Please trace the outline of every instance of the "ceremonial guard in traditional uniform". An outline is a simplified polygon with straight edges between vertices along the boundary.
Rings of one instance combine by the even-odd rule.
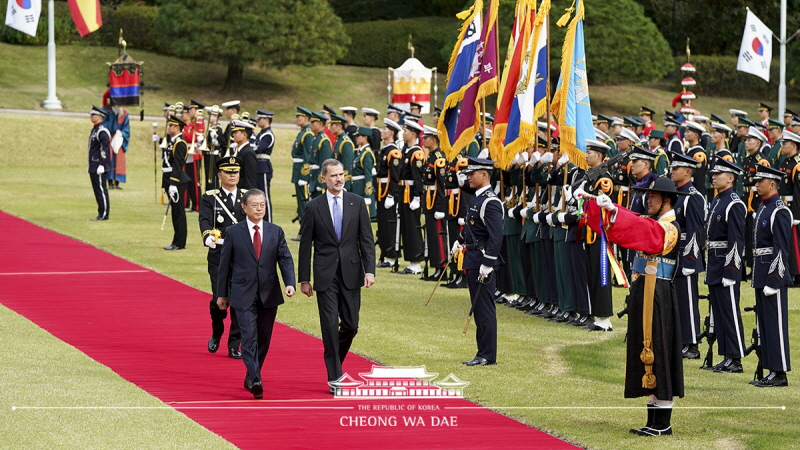
[[[336,159],[341,162],[344,168],[344,189],[348,191],[352,191],[351,171],[353,166],[354,158],[354,151],[355,145],[353,141],[345,130],[346,120],[344,117],[335,114],[331,114],[330,125],[331,130],[335,137],[335,141],[333,145],[333,154]]]
[[[646,187],[633,187],[648,193],[647,207],[650,218],[640,217],[628,210],[614,205],[608,196],[603,195],[585,204],[587,222],[596,233],[605,232],[609,241],[636,251],[628,311],[628,323],[626,359],[625,398],[650,397],[647,407],[648,417],[646,425],[640,429],[630,429],[631,433],[641,436],[672,435],[671,420],[674,397],[684,397],[683,365],[681,352],[680,319],[674,285],[672,281],[676,268],[680,230],[672,207],[680,194],[668,178],[659,177]]]
[[[777,191],[784,174],[780,171],[767,166],[759,166],[755,177],[757,190],[762,200],[756,215],[753,245],[755,258],[753,271],[752,286],[755,290],[757,323],[760,335],[762,367],[770,371],[768,375],[759,381],[751,382],[758,387],[780,387],[788,385],[786,373],[791,370],[788,328],[788,287],[792,285],[791,273],[786,266],[791,248],[791,232],[794,219],[790,210],[780,198]]]
[[[665,149],[668,156],[670,156],[674,153],[683,154],[683,144],[677,132],[681,124],[674,117],[668,116],[664,120],[664,125],[665,129],[664,132],[667,143]]]
[[[232,139],[235,146],[232,148],[229,156],[234,156],[239,158],[241,162],[239,188],[247,190],[256,188],[256,183],[258,167],[258,160],[249,139],[250,135],[255,128],[248,122],[238,120],[234,120],[231,127]]]
[[[400,236],[400,228],[398,206],[394,196],[399,190],[397,186],[400,181],[400,175],[402,159],[402,152],[396,145],[397,136],[403,131],[401,126],[388,118],[384,118],[385,126],[380,133],[385,144],[378,153],[376,160],[377,184],[377,205],[376,212],[378,227],[377,236],[378,245],[381,251],[380,257],[381,261],[376,267],[383,268],[395,267],[399,258]]]
[[[273,174],[273,169],[271,158],[275,141],[275,137],[271,127],[274,113],[266,110],[258,109],[256,119],[260,130],[258,134],[255,138],[255,150],[257,165],[256,187],[266,193],[266,211],[264,219],[269,222],[273,222],[273,209],[271,199],[270,185]]]
[[[703,368],[726,373],[742,373],[741,359],[745,348],[740,307],[740,284],[744,274],[743,256],[746,238],[744,227],[746,207],[733,188],[737,177],[743,173],[739,167],[725,159],[719,159],[712,170],[712,185],[718,193],[711,202],[706,225],[708,257],[705,282],[708,286],[709,294],[709,302],[718,344],[718,353],[725,358],[717,366]]]
[[[359,127],[355,134],[357,147],[355,150],[351,170],[350,170],[352,186],[351,192],[364,198],[365,202],[370,213],[370,218],[374,219],[376,216],[375,192],[374,188],[375,156],[369,145],[369,138],[371,135],[371,129],[367,127]]]
[[[541,243],[541,257],[543,264],[543,276],[548,295],[544,301],[548,306],[541,311],[540,317],[550,319],[564,315],[559,306],[559,292],[555,264],[551,264],[555,259],[555,246],[551,224],[545,219],[553,210],[554,187],[549,183],[551,170],[554,166],[553,161],[555,153],[551,150],[557,149],[556,144],[550,143],[547,151],[542,154],[539,160],[546,179],[542,187],[542,197],[539,202],[539,212],[532,215],[533,220],[539,227],[539,235]]]
[[[295,185],[295,195],[297,203],[297,215],[294,220],[302,221],[305,206],[309,199],[310,195],[311,168],[312,160],[314,135],[309,123],[312,113],[307,109],[297,105],[295,116],[295,124],[301,128],[292,146],[291,154],[293,163],[291,183]],[[292,240],[299,240],[299,238],[292,238]]]
[[[526,197],[528,201],[526,207],[520,211],[520,216],[524,219],[523,228],[525,242],[528,246],[528,254],[531,269],[527,278],[533,285],[534,289],[533,295],[536,300],[527,313],[533,315],[542,315],[551,305],[548,283],[545,279],[546,264],[542,256],[542,249],[541,224],[535,221],[547,200],[547,174],[545,167],[541,162],[542,157],[550,150],[546,137],[537,136],[537,146],[531,153],[523,173],[525,177],[528,192]]]
[[[700,138],[706,129],[700,124],[692,121],[686,121],[684,124],[686,132],[685,135],[686,144],[687,144],[684,154],[692,158],[697,161],[697,167],[694,169],[693,186],[704,198],[707,194],[705,182],[707,174],[708,163],[708,159],[706,154],[704,145],[700,142]]]
[[[110,157],[111,153],[110,144],[111,139],[110,132],[102,124],[107,114],[103,109],[93,106],[89,113],[93,126],[90,134],[88,150],[88,172],[90,176],[92,186],[98,208],[98,215],[91,221],[108,220],[109,216],[110,205],[107,187],[103,176],[110,167],[111,163]]]
[[[185,248],[187,236],[187,226],[183,198],[183,193],[190,180],[184,169],[188,147],[181,134],[182,129],[186,123],[174,116],[168,119],[168,129],[169,143],[162,153],[162,187],[168,195],[172,222],[174,232],[172,242],[165,250],[179,250]]]
[[[800,151],[800,135],[785,130],[782,135],[781,152],[783,160],[778,169],[784,173],[784,178],[777,189],[781,199],[789,208],[793,217],[792,227],[789,242],[790,246],[789,259],[789,268],[796,285],[800,285],[800,248],[800,204]]]
[[[521,218],[518,212],[521,207],[520,203],[524,203],[524,183],[521,168],[527,161],[528,156],[526,151],[520,151],[514,158],[508,170],[498,170],[500,187],[505,201],[506,214],[503,220],[503,231],[504,239],[500,254],[507,263],[496,270],[498,292],[503,294],[496,302],[505,303],[509,306],[514,307],[520,306],[525,299],[525,293],[524,268],[522,260],[522,246],[520,242],[521,224]]]
[[[401,239],[404,259],[410,263],[401,273],[408,274],[421,274],[422,270],[420,263],[424,258],[424,251],[421,233],[420,217],[421,197],[423,193],[422,176],[425,160],[423,150],[416,145],[424,129],[413,120],[409,119],[404,122],[405,126],[403,137],[405,143],[402,160],[392,159],[391,171],[398,174],[399,184],[390,183],[390,194],[398,202]]]
[[[470,202],[465,219],[465,225],[453,249],[454,254],[463,253],[463,267],[466,271],[466,276],[469,287],[471,306],[470,312],[474,314],[477,329],[476,333],[477,351],[475,358],[463,363],[469,366],[481,366],[495,364],[497,359],[497,331],[496,308],[493,298],[496,284],[494,271],[496,267],[504,263],[500,255],[502,240],[503,205],[494,193],[489,183],[495,161],[469,157],[469,165],[463,170],[467,174],[468,184],[464,189],[473,190],[475,195]]]
[[[319,112],[312,112],[311,117],[311,131],[315,134],[312,143],[312,152],[310,170],[311,168],[310,179],[311,177],[310,191],[311,197],[314,198],[324,193],[326,187],[320,175],[320,169],[322,162],[329,158],[333,158],[333,146],[325,130],[327,119],[323,113]]]
[[[634,147],[630,154],[630,168],[629,170],[631,182],[627,205],[628,209],[636,214],[647,215],[648,208],[646,204],[644,191],[640,189],[634,190],[634,188],[645,188],[659,177],[652,169],[656,156],[651,152],[640,147]],[[630,251],[625,250],[624,246],[620,248],[625,255],[623,262],[628,278],[630,278],[631,272],[631,265],[634,260],[634,253]]]
[[[746,217],[745,228],[745,236],[752,236],[754,216],[760,202],[760,199],[756,193],[754,176],[757,171],[759,166],[769,166],[769,162],[762,154],[760,150],[761,143],[766,141],[766,137],[754,127],[750,126],[747,134],[744,140],[743,146],[748,153],[742,160],[742,167],[744,174],[742,182],[745,201],[748,213]],[[748,267],[753,267],[752,241],[746,238],[745,243],[745,260]]]
[[[224,244],[223,236],[227,227],[245,219],[245,214],[242,208],[241,203],[245,190],[237,189],[240,167],[240,159],[236,157],[229,157],[218,160],[217,167],[220,188],[206,191],[201,198],[201,205],[199,213],[199,225],[204,245],[208,248],[207,260],[212,289],[212,297],[209,305],[212,325],[212,334],[207,346],[209,352],[214,353],[218,350],[221,339],[224,332],[224,320],[227,316],[227,310],[220,309],[217,304],[217,297],[226,297],[227,293],[217,292],[217,278],[221,251]],[[234,308],[230,308],[231,319],[227,343],[228,357],[236,359],[242,358],[239,348],[241,340],[241,333]]]
[[[425,248],[429,265],[435,268],[434,273],[427,279],[438,282],[439,277],[446,268],[448,260],[447,251],[449,247],[447,236],[448,230],[446,220],[446,201],[444,183],[448,170],[447,160],[444,153],[439,147],[439,139],[437,129],[427,126],[423,126],[424,132],[424,147],[429,151],[423,173],[424,197],[423,213],[425,218]]]
[[[683,357],[689,359],[698,359],[700,355],[697,345],[700,332],[699,294],[698,275],[705,270],[704,257],[705,240],[706,236],[704,231],[707,208],[705,197],[696,189],[692,180],[697,179],[702,184],[705,180],[696,176],[698,167],[701,163],[690,154],[691,146],[686,155],[674,154],[671,163],[670,177],[675,184],[677,191],[686,194],[679,198],[674,208],[676,219],[680,226],[681,232],[680,236],[678,264],[675,277],[675,285],[682,328],[681,332],[683,344]]]
[[[224,131],[219,122],[221,111],[220,106],[214,105],[207,108],[208,118],[208,122],[206,143],[206,147],[203,151],[205,172],[205,183],[206,189],[209,189],[218,187],[218,178],[215,173],[216,167],[216,163],[220,154],[220,148],[225,154],[225,150],[222,140],[224,137]]]

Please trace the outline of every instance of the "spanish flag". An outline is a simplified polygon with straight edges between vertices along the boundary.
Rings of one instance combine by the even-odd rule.
[[[99,0],[68,0],[70,11],[80,36],[84,36],[98,29],[102,24],[102,20]]]

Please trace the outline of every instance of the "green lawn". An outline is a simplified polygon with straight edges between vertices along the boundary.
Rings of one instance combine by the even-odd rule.
[[[469,306],[465,291],[439,290],[428,308],[423,305],[434,284],[379,270],[376,287],[364,292],[361,329],[352,350],[386,365],[426,365],[431,372],[452,373],[472,383],[464,393],[471,400],[587,448],[616,449],[666,448],[671,449],[755,449],[792,448],[800,437],[800,399],[796,386],[800,379],[790,373],[790,388],[761,390],[748,385],[756,363],[752,357],[744,360],[745,375],[723,375],[697,369],[699,361],[686,362],[686,398],[677,401],[678,408],[672,417],[676,436],[649,441],[631,436],[627,430],[644,424],[644,401],[622,399],[625,320],[613,319],[614,333],[598,334],[546,322],[500,306],[499,311],[499,365],[469,370],[459,363],[474,355],[474,327],[465,339],[460,333]],[[133,122],[128,179],[123,191],[111,191],[111,221],[99,223],[87,221],[97,213],[85,166],[89,119],[0,114],[0,141],[7,144],[0,156],[0,210],[75,238],[208,292],[205,256],[194,215],[189,215],[190,233],[187,250],[167,253],[160,248],[170,243],[172,229],[159,230],[164,208],[155,201],[153,154],[150,122]],[[175,411],[53,414],[44,427],[38,415],[10,410],[11,405],[22,404],[42,394],[41,375],[46,370],[62,382],[46,386],[52,398],[82,404],[106,404],[123,399],[129,404],[158,405],[155,399],[6,308],[0,307],[1,335],[26,337],[7,341],[0,353],[0,421],[3,425],[0,448],[225,448],[228,444]],[[291,236],[297,232],[291,187],[289,149],[295,131],[279,129],[273,159],[276,169],[273,190],[276,222]],[[319,336],[315,301],[296,296],[280,308],[278,320],[303,331]],[[795,332],[800,324],[798,290],[791,290],[789,325]],[[637,409],[503,409],[499,407],[633,407]],[[711,409],[717,407],[767,407],[785,405],[787,410]],[[753,304],[753,290],[743,286],[743,305]],[[752,314],[745,314],[745,328],[748,334],[754,323]],[[622,308],[623,291],[615,291],[615,308]],[[40,362],[55,354],[60,355],[44,368]],[[797,356],[800,348],[795,338],[791,349]],[[44,128],[46,132],[33,132],[33,127]]]

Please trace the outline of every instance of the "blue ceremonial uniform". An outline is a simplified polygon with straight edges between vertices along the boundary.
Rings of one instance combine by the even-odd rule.
[[[256,180],[256,187],[266,193],[266,202],[267,206],[264,220],[272,223],[272,210],[270,190],[270,185],[273,174],[273,169],[271,161],[271,156],[275,141],[275,137],[270,126],[261,130],[255,139],[255,151],[257,163]]]
[[[689,195],[679,196],[675,206],[676,220],[679,224],[681,231],[679,245],[678,266],[674,280],[679,312],[681,317],[682,337],[684,345],[697,344],[697,337],[700,333],[700,325],[698,279],[698,274],[704,271],[704,261],[702,249],[705,243],[704,222],[707,207],[704,195],[697,190],[691,181],[675,188],[679,192],[685,192]],[[684,271],[691,272],[684,275]]]
[[[775,194],[762,200],[755,218],[753,237],[754,258],[753,267],[752,287],[755,288],[757,321],[761,339],[762,349],[761,358],[763,367],[772,371],[780,371],[785,372],[791,370],[790,363],[788,328],[788,286],[792,285],[791,274],[788,265],[789,259],[788,250],[791,246],[791,229],[793,218],[788,206]],[[762,291],[765,286],[776,289],[778,294],[768,296]]]
[[[718,340],[718,353],[727,358],[740,358],[744,356],[744,339],[739,301],[740,295],[740,282],[743,276],[744,266],[745,232],[744,228],[746,212],[746,207],[732,187],[721,192],[713,199],[707,219],[707,238],[708,258],[705,283],[709,286],[709,300],[715,323],[715,327]],[[723,279],[734,280],[734,285],[727,287],[723,286]]]
[[[677,133],[667,136],[667,143],[665,148],[667,155],[671,155],[673,153],[684,154],[683,144],[680,138]]]
[[[107,220],[109,216],[109,199],[108,192],[104,178],[105,175],[96,173],[101,165],[104,169],[104,173],[107,173],[111,167],[110,132],[101,122],[93,126],[90,135],[88,151],[88,171],[98,207],[98,219]]]

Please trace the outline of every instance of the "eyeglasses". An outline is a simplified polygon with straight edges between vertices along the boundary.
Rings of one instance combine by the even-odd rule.
[[[263,203],[249,203],[248,206],[255,209],[262,209],[266,207],[266,203],[262,202]]]

